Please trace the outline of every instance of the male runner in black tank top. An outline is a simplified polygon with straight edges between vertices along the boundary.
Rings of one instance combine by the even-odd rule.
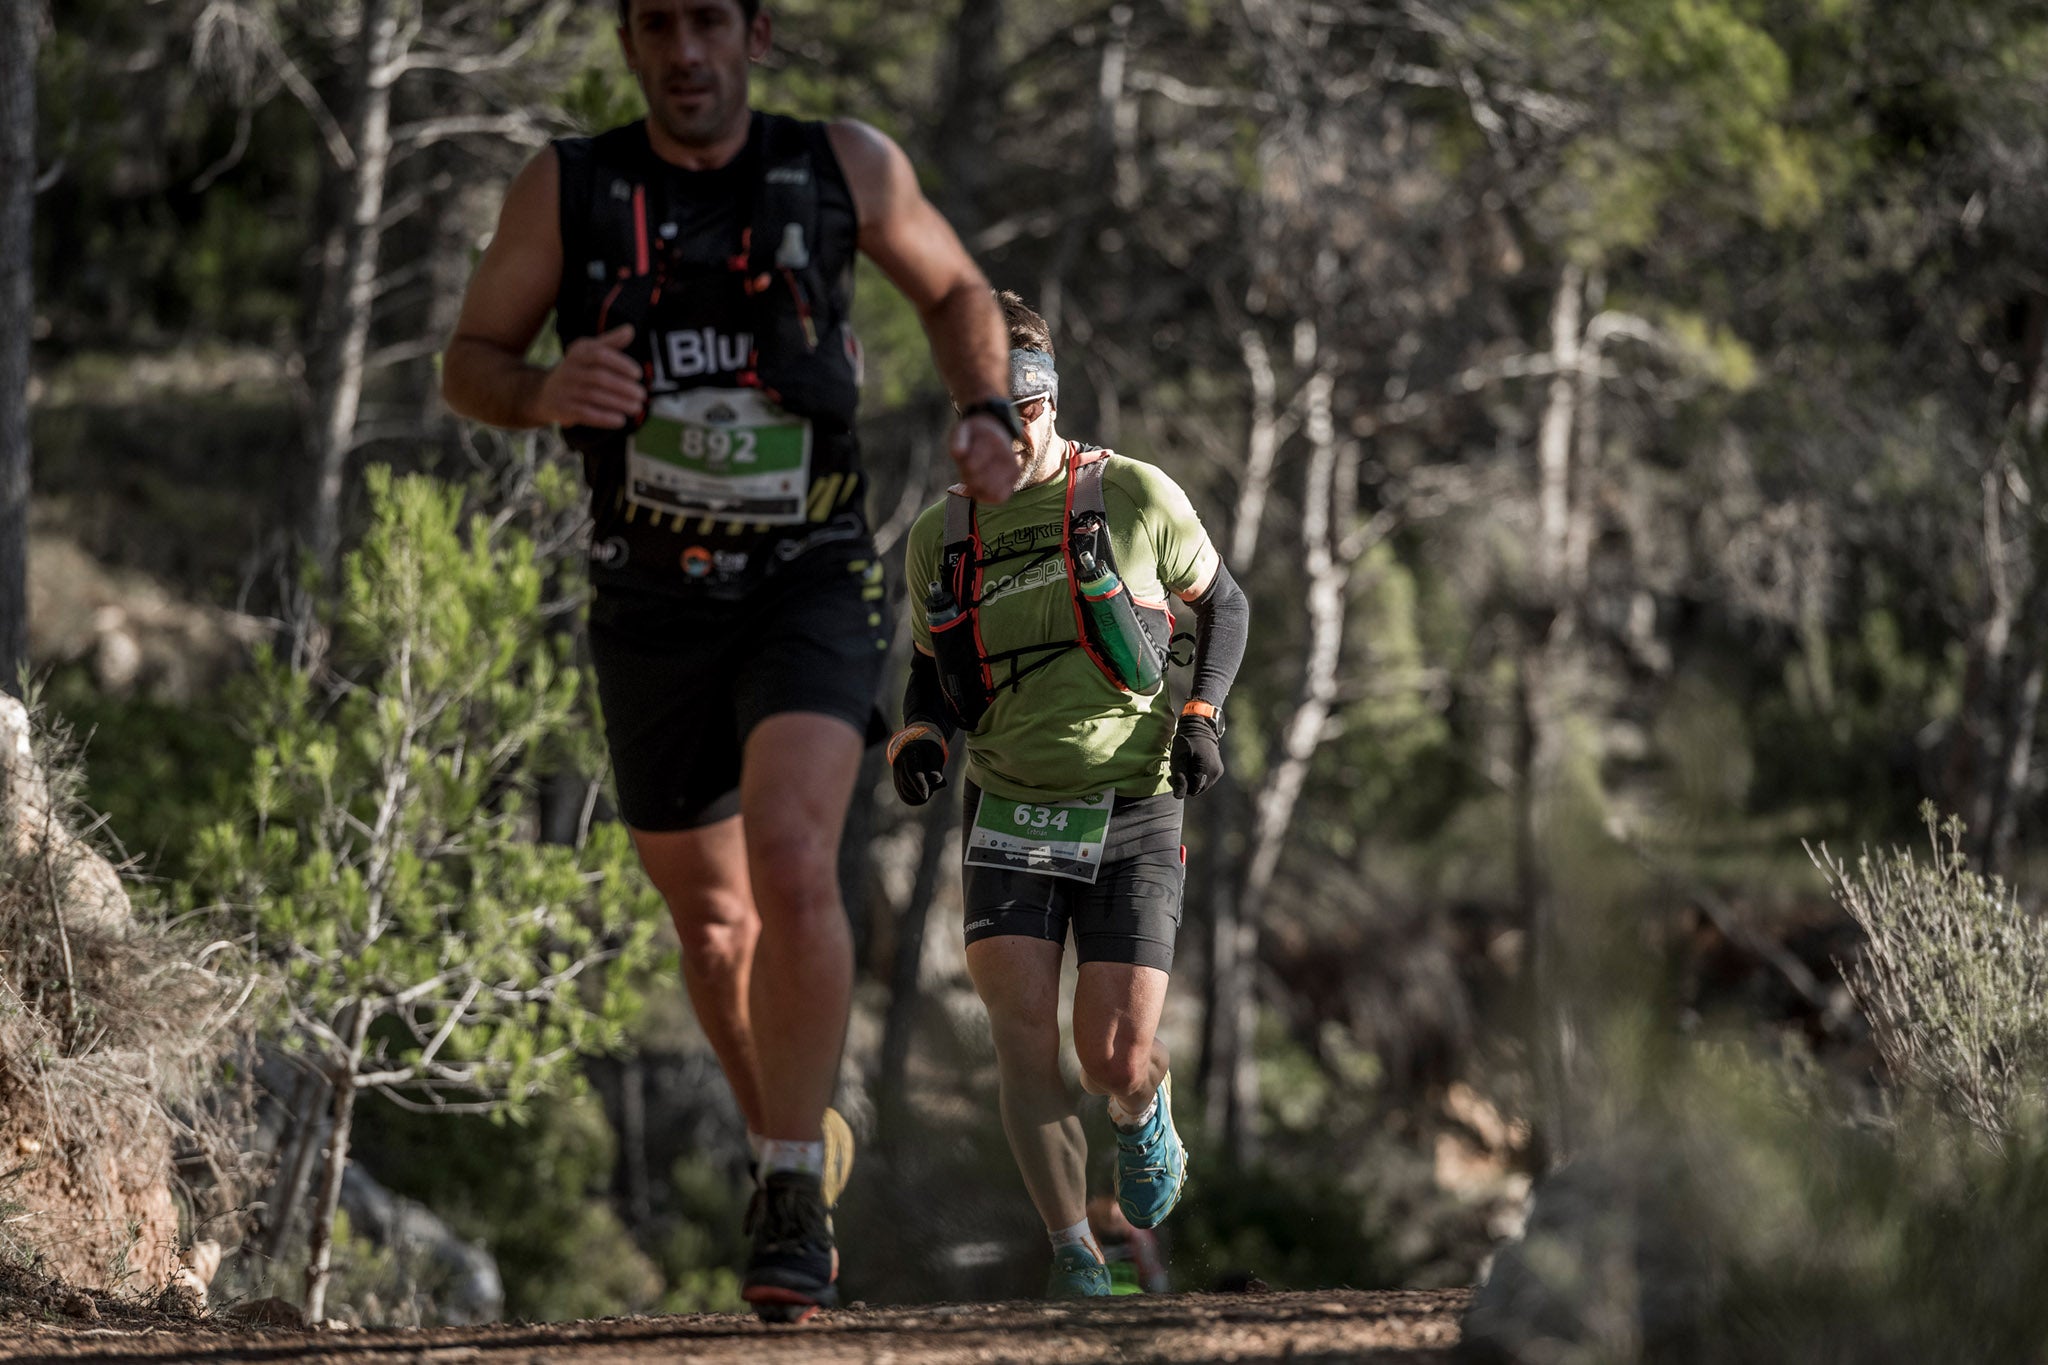
[[[559,425],[584,458],[593,491],[591,637],[622,810],[645,868],[669,905],[682,941],[685,984],[754,1138],[761,1181],[748,1217],[754,1240],[742,1291],[764,1316],[796,1321],[835,1301],[837,1258],[822,1198],[823,1125],[843,1046],[852,979],[851,940],[836,886],[837,847],[873,705],[885,637],[852,432],[859,352],[845,321],[853,249],[865,252],[919,311],[945,384],[966,413],[948,443],[959,476],[981,500],[1000,503],[1016,485],[1019,466],[1005,330],[986,283],[889,138],[853,120],[808,126],[750,110],[747,68],[769,51],[770,27],[756,0],[620,0],[621,46],[650,107],[645,122],[545,149],[515,178],[445,354],[443,395],[459,414],[505,428]],[[552,308],[565,346],[560,363],[540,369],[524,359]]]

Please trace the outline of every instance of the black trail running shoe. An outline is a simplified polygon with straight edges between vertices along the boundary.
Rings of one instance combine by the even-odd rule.
[[[779,1170],[766,1175],[748,1211],[747,1224],[751,1229],[752,1247],[744,1273],[742,1296],[764,1321],[790,1323],[805,1321],[820,1308],[837,1306],[837,1253],[817,1175]]]

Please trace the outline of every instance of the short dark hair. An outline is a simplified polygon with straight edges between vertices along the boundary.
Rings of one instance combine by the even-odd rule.
[[[1044,318],[1025,304],[1022,298],[1015,291],[1003,290],[997,292],[996,299],[1003,313],[1009,332],[1011,349],[1041,351],[1050,357],[1055,355],[1049,326]]]
[[[737,0],[745,22],[750,25],[757,16],[761,5],[761,0]],[[617,0],[619,22],[622,27],[629,25],[632,0]]]

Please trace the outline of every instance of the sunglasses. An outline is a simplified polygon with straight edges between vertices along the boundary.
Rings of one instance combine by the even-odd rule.
[[[1042,414],[1051,396],[1049,391],[1012,399],[1011,404],[1021,424],[1028,426]],[[953,406],[956,416],[961,414],[961,406],[955,402]]]

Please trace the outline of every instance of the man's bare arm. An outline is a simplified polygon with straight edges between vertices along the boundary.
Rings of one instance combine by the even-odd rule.
[[[1008,349],[1006,332],[986,279],[949,224],[923,194],[909,160],[891,140],[873,128],[849,119],[833,123],[829,136],[852,190],[860,220],[859,245],[917,310],[927,332],[940,373],[955,400],[964,403],[992,396],[1008,397]]]
[[[559,164],[551,147],[531,160],[509,186],[495,233],[468,287],[456,327],[444,354],[442,394],[451,409],[466,417],[498,427],[527,428],[556,424],[619,428],[642,407],[646,397],[639,368],[623,351],[632,334],[630,326],[572,342],[561,363],[550,369],[531,365],[525,358],[555,302],[563,266],[559,221]]]
[[[986,279],[943,216],[924,197],[907,156],[884,134],[858,121],[840,120],[830,126],[829,136],[853,194],[860,224],[859,245],[917,310],[943,381],[958,404],[1009,396],[1008,334]],[[977,415],[957,425],[949,449],[970,492],[980,501],[1001,502],[1014,490],[1018,461],[1007,432],[995,420]]]

